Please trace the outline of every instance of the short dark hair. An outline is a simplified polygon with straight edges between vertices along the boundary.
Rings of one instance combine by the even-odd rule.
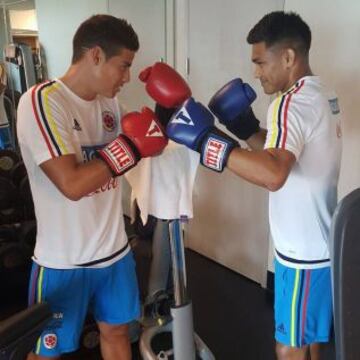
[[[139,50],[139,44],[138,37],[131,25],[125,20],[110,15],[101,14],[92,16],[86,20],[80,25],[75,34],[73,40],[73,51],[72,62],[73,64],[82,58],[85,50],[98,46],[103,50],[107,59],[117,54],[123,48],[134,51]]]
[[[266,15],[251,29],[247,37],[247,42],[250,44],[255,44],[261,42],[265,42],[266,47],[270,47],[282,43],[292,48],[299,53],[306,56],[308,55],[311,44],[311,31],[309,27],[298,14],[291,12],[275,11]]]

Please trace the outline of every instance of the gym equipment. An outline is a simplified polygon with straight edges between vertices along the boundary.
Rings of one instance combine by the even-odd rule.
[[[23,93],[32,86],[36,84],[36,76],[35,67],[33,59],[32,52],[30,46],[23,44],[10,44],[4,47],[5,62],[7,66],[8,77],[12,79],[12,88],[16,91]]]
[[[30,257],[33,255],[35,247],[36,239],[37,228],[35,220],[28,220],[30,221],[26,221],[22,222],[19,231],[19,239],[21,244],[25,250],[30,256]]]
[[[10,180],[4,177],[0,177],[0,208],[1,210],[11,208],[17,200],[17,193],[16,188]]]
[[[85,321],[85,323],[81,334],[80,341],[80,347],[82,354],[83,355],[88,354],[95,350],[99,350],[100,342],[100,335],[98,327],[96,323],[91,316],[88,315]]]
[[[3,106],[4,106],[10,129],[11,141],[11,148],[14,149],[19,150],[18,144],[18,140],[16,134],[16,112],[21,94],[17,91],[15,91],[9,88],[6,88],[4,93],[3,96]]]
[[[174,289],[174,302],[170,308],[171,317],[167,319],[161,318],[158,324],[150,326],[144,329],[140,339],[140,351],[144,360],[155,360],[160,359],[165,360],[169,359],[182,360],[202,359],[207,360],[215,360],[214,356],[197,334],[193,331],[192,308],[192,303],[188,296],[186,288],[186,273],[184,253],[184,245],[183,241],[184,225],[187,221],[187,217],[184,216],[179,219],[166,221],[167,226],[163,226],[164,237],[169,236],[170,242],[172,273]],[[170,332],[171,334],[172,344],[172,348],[160,351],[156,353],[153,345],[158,337]],[[160,259],[153,259],[155,262]]]
[[[29,260],[28,254],[20,243],[16,242],[8,242],[4,239],[0,239],[0,270],[14,270],[25,265]]]
[[[336,360],[355,360],[360,359],[360,348],[359,344],[360,332],[360,313],[359,309],[360,299],[360,291],[357,285],[357,281],[360,271],[360,188],[352,192],[343,199],[338,205],[335,211],[332,223],[330,239],[330,248],[331,256],[333,288],[334,310],[334,323],[335,333],[336,355]]]
[[[11,271],[25,269],[30,265],[35,243],[36,235],[36,225],[35,220],[23,223],[16,223],[9,225],[4,225],[0,226],[0,271],[10,272]]]
[[[18,161],[13,167],[10,174],[13,184],[18,188],[19,188],[21,181],[24,177],[27,177],[27,171],[25,166],[23,162],[22,161]]]
[[[12,148],[13,146],[11,132],[10,124],[8,123],[4,123],[6,124],[0,124],[0,149],[5,149]]]
[[[7,149],[8,150],[0,150],[0,224],[9,224],[22,221],[23,220],[31,220],[35,219],[34,207],[31,192],[30,186],[25,166],[16,151]]]
[[[34,250],[36,239],[36,233],[37,229],[35,219],[30,221],[27,221],[0,226],[0,267],[10,269],[19,266],[18,264],[29,263]],[[4,260],[5,254],[11,254],[16,253],[10,257],[16,259],[10,263],[14,265],[6,266],[1,266],[4,263],[8,264],[10,260]]]
[[[33,347],[43,328],[52,316],[49,306],[45,303],[37,304],[9,318],[4,321],[0,322],[0,360],[23,360]]]
[[[20,200],[18,196],[18,192],[11,180],[7,178],[0,175],[0,224],[10,224],[16,222],[21,221],[23,212],[21,206]]]
[[[144,315],[141,323],[145,326],[160,324],[170,319],[170,306],[173,301],[173,293],[172,284],[170,284],[170,263],[171,255],[170,251],[169,234],[168,230],[170,222],[158,219],[155,223],[152,239],[152,244],[151,254],[152,260],[150,266],[148,283],[146,297],[144,301]]]
[[[15,151],[8,149],[4,150],[0,150],[0,176],[6,177],[9,178],[11,177],[11,172],[16,164],[20,161],[20,157],[19,156]]]
[[[35,219],[35,213],[32,195],[29,180],[27,175],[21,179],[19,187],[19,194],[23,204],[24,216],[24,220],[31,220]]]
[[[5,149],[13,147],[11,128],[9,120],[6,112],[5,105],[5,101],[4,94],[7,84],[7,77],[6,70],[4,64],[0,61],[0,149]]]

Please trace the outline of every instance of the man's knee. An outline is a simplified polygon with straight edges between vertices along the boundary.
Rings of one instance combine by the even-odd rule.
[[[280,360],[308,360],[309,358],[308,354],[309,350],[309,346],[305,346],[300,348],[292,347],[278,343],[276,345],[276,351],[277,359]]]
[[[37,355],[33,353],[29,353],[26,359],[27,360],[58,360],[61,358],[59,357],[45,357]]]
[[[118,325],[111,325],[106,323],[100,322],[98,324],[101,338],[109,342],[116,341],[119,339],[128,338],[129,335],[128,324]]]

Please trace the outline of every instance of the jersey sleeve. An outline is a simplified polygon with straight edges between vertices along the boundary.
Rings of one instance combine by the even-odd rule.
[[[306,139],[305,139],[307,131],[305,127],[308,122],[307,117],[313,117],[311,107],[306,105],[298,95],[293,92],[289,92],[276,98],[272,103],[269,108],[267,116],[267,135],[264,149],[283,149],[292,152],[295,156],[298,159],[303,149]]]
[[[21,97],[18,108],[18,122],[17,127],[19,143],[23,143],[30,152],[36,163],[40,164],[44,161],[64,155],[75,153],[74,144],[73,144],[71,127],[66,110],[66,105],[59,92],[59,84],[55,81],[38,85],[32,88]]]

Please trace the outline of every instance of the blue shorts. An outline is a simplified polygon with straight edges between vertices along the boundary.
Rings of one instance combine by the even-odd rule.
[[[57,356],[63,353],[75,351],[79,346],[79,341],[86,316],[89,311],[93,313],[95,320],[112,324],[125,324],[140,317],[140,301],[134,261],[132,251],[123,258],[108,267],[100,268],[83,268],[60,270],[43,267],[33,263],[29,289],[29,305],[40,302],[47,302],[51,307],[54,316],[38,340],[34,350],[36,354],[50,357]]]
[[[331,336],[333,321],[330,267],[315,269],[297,269],[286,267],[275,260],[275,335],[276,341],[287,346],[298,347],[315,343],[328,342]]]

